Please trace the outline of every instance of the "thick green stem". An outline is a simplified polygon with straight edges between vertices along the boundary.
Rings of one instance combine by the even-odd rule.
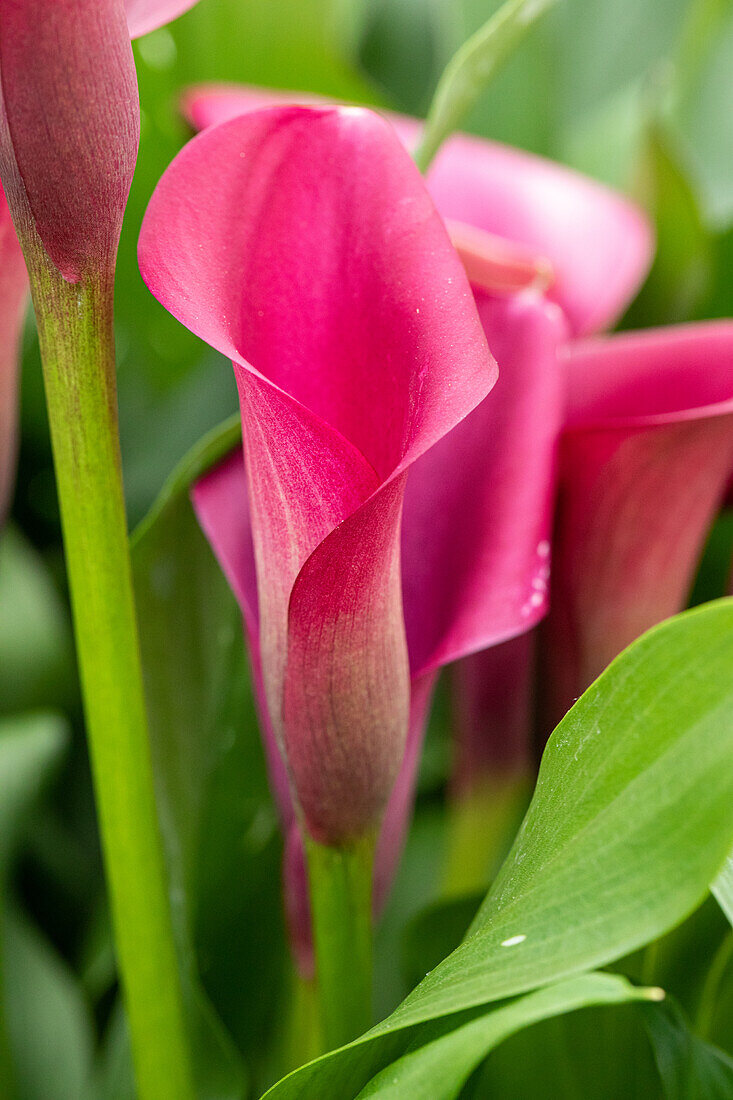
[[[323,1046],[320,1033],[320,1023],[318,1007],[318,994],[314,978],[304,978],[293,964],[288,1000],[288,1011],[282,1036],[282,1046],[278,1066],[278,1077],[286,1074],[319,1056]]]
[[[347,846],[336,848],[322,845],[309,838],[306,843],[318,991],[324,1049],[332,1049],[348,1042],[370,1027],[372,1020],[372,884],[375,838],[371,835]]]
[[[88,738],[119,965],[128,1016],[140,1100],[193,1100],[194,1094],[161,840],[157,820],[122,484],[117,417],[111,276],[69,284],[47,265],[31,277],[39,333]]]

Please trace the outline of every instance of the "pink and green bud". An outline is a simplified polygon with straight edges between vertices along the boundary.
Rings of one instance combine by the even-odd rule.
[[[35,268],[49,261],[66,281],[73,282],[113,272],[122,222],[136,162],[140,127],[137,83],[130,38],[162,24],[192,5],[191,0],[129,0],[128,6],[117,0],[0,0],[0,176],[27,261]]]

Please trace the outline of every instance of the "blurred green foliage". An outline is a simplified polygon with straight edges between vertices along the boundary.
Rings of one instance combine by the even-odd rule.
[[[623,323],[637,327],[733,313],[733,0],[564,0],[531,34],[484,95],[466,123],[476,133],[548,155],[624,189],[646,205],[656,223],[659,247],[650,278]],[[117,289],[120,408],[126,488],[131,524],[140,521],[178,460],[203,433],[237,408],[232,368],[173,320],[148,294],[137,271],[136,240],[148,198],[167,164],[191,134],[177,111],[181,90],[195,82],[245,82],[307,91],[424,114],[440,73],[455,49],[499,7],[499,0],[202,0],[185,17],[135,44],[142,110],[142,144],[121,245]],[[39,800],[40,786],[23,801],[8,859],[15,901],[6,918],[8,1003],[22,1026],[13,1039],[23,1080],[22,1100],[84,1099],[88,1076],[96,1077],[94,1096],[124,1100],[131,1090],[124,1024],[119,1007],[80,715],[49,442],[35,332],[29,319],[24,343],[21,458],[14,521],[0,539],[0,715],[52,707],[68,717],[75,735],[60,772]],[[213,729],[207,760],[196,759],[158,713],[159,770],[182,781],[167,796],[187,830],[185,935],[194,939],[204,991],[246,1066],[253,1095],[277,1076],[276,1054],[268,1040],[288,1016],[277,831],[245,674],[241,671],[234,713]],[[594,1009],[538,1024],[503,1044],[463,1091],[465,1096],[529,1097],[540,1072],[551,1096],[661,1096],[647,1029],[636,1006]],[[450,760],[446,709],[438,707],[433,720],[415,820],[400,873],[379,931],[376,1002],[383,1017],[461,936],[474,902],[437,910],[444,836],[442,806]],[[712,902],[661,943],[644,976],[673,990],[689,1020],[696,1021],[706,969],[725,943],[726,925]],[[692,601],[720,595],[730,557],[733,521],[726,516],[712,534]],[[733,962],[724,960],[707,1038],[733,1054]],[[152,607],[149,639],[169,615],[180,628],[191,608],[175,601]],[[659,1022],[655,1035],[678,1051],[688,1023],[676,1016]],[[138,548],[138,570],[166,555],[165,540]],[[180,502],[167,535],[174,539],[192,520]],[[196,681],[176,704],[196,717]],[[189,792],[200,771],[207,781],[194,807]],[[200,579],[212,565],[200,544],[196,564]],[[253,1007],[243,1008],[243,988],[257,990]],[[53,769],[39,763],[36,779]]]

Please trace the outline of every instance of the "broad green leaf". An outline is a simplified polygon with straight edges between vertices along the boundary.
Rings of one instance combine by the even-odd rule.
[[[40,556],[17,530],[11,527],[0,532],[0,714],[9,714],[36,707],[62,706],[72,699],[75,688],[75,672],[71,634],[67,612]]]
[[[647,1006],[644,1010],[644,1018],[663,1085],[663,1093],[666,1100],[730,1100],[733,1096],[733,1059],[725,1053],[694,1035],[681,1012],[672,1000],[662,1006]]]
[[[731,924],[733,926],[733,855],[729,855],[722,870],[713,884],[712,891]]]
[[[537,19],[558,0],[507,0],[504,4],[461,48],[449,63],[439,82],[430,108],[421,142],[414,158],[423,172],[427,169],[443,141],[460,123],[473,106],[495,72],[516,47]]]
[[[546,1098],[572,1100],[661,1100],[659,1078],[638,1002],[588,1008],[543,1020],[518,1032],[496,1049],[471,1080],[461,1100],[483,1100],[488,1097],[504,1100],[542,1100]]]
[[[408,1053],[378,1074],[359,1094],[359,1100],[402,1100],[405,1096],[415,1100],[454,1100],[472,1072],[493,1048],[514,1033],[541,1020],[593,1005],[622,1003],[639,999],[659,999],[661,991],[636,988],[621,977],[598,973],[590,973],[568,979],[519,998],[504,1007],[486,1013],[438,1038],[426,1041],[421,1047]]]
[[[515,995],[620,958],[675,926],[699,904],[725,861],[733,836],[733,677],[733,600],[722,600],[679,616],[648,632],[613,662],[562,721],[546,747],[533,800],[514,846],[462,945],[434,969],[392,1015],[360,1039],[285,1078],[268,1094],[273,1100],[318,1094],[354,1095],[377,1071],[406,1051],[412,1026],[468,1008]]]
[[[85,1001],[78,982],[68,966],[39,932],[16,912],[6,913],[4,935],[6,948],[5,980],[8,1026],[13,1054],[13,1069],[19,1097],[27,1100],[86,1100],[92,1077],[93,1025],[90,1008]]]
[[[133,565],[159,812],[170,873],[175,925],[184,984],[188,998],[199,1057],[195,1059],[203,1096],[234,1098],[243,1094],[243,1070],[234,1047],[201,988],[193,946],[193,930],[196,911],[195,888],[198,849],[208,781],[226,739],[232,738],[234,717],[226,712],[233,693],[241,689],[243,670],[237,655],[242,646],[240,623],[224,580],[196,524],[185,490],[185,479],[167,486],[134,544]]]
[[[170,873],[174,915],[183,975],[194,1017],[204,1097],[241,1096],[243,1085],[241,1062],[227,1027],[244,1043],[263,1044],[267,1014],[273,1012],[284,951],[280,915],[277,823],[267,787],[246,662],[241,613],[194,517],[188,493],[191,483],[238,442],[241,429],[237,416],[198,443],[167,482],[151,512],[134,536],[133,562],[159,810]],[[226,1017],[226,1026],[201,985],[203,956],[208,988],[224,997],[216,999]],[[247,995],[248,983],[261,987],[253,1006]],[[241,934],[246,926],[255,929],[251,935]]]

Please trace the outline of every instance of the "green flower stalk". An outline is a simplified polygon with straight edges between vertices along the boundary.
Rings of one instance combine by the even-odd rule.
[[[127,13],[120,0],[0,0],[0,174],[28,270],[39,335],[89,744],[121,977],[127,1010],[140,1100],[192,1100],[194,1095],[162,844],[157,821],[123,493],[117,416],[113,308],[115,262],[124,211],[135,166],[139,136],[139,104],[130,37],[138,17],[147,30],[157,4],[133,4]],[[162,21],[173,12],[169,3],[158,4]]]

